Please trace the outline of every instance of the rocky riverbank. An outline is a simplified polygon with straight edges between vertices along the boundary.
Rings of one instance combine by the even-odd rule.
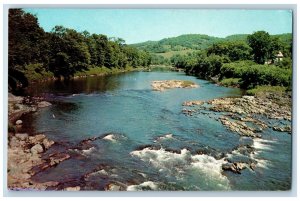
[[[229,130],[240,135],[241,139],[246,138],[250,140],[260,139],[262,136],[264,131],[268,129],[289,134],[292,134],[291,122],[292,118],[292,106],[291,108],[292,100],[290,94],[283,94],[267,93],[262,96],[246,96],[238,97],[220,98],[207,101],[187,101],[182,104],[184,107],[181,112],[188,116],[194,116],[198,114],[208,116],[208,118],[212,118],[219,122]],[[229,162],[223,165],[222,167],[224,171],[230,171],[241,174],[241,171],[247,167],[254,171],[257,162],[249,160],[247,162],[233,161],[227,157],[225,159]],[[243,153],[247,153],[249,155],[254,153],[253,145],[248,145],[243,147],[239,147],[235,152],[240,152],[239,149],[244,148]]]
[[[164,80],[162,81],[153,81],[151,84],[153,90],[160,91],[165,91],[166,89],[181,88],[195,88],[199,87],[198,85],[190,81],[180,80]]]
[[[34,112],[41,108],[50,106],[51,103],[44,101],[43,98],[37,97],[20,97],[9,94],[8,97],[8,118],[9,122],[8,145],[8,151],[7,176],[8,188],[12,190],[22,190],[26,189],[33,190],[44,190],[51,186],[56,186],[59,182],[52,181],[41,183],[36,182],[30,179],[36,172],[32,170],[35,167],[41,166],[45,169],[53,166],[69,158],[71,156],[61,155],[52,155],[45,159],[41,157],[55,142],[47,138],[45,135],[41,134],[34,135],[25,133],[19,133],[20,128],[22,127],[23,121],[20,119],[22,115],[30,112]]]

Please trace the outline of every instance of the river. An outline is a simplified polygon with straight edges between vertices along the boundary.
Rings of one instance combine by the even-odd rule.
[[[180,72],[132,72],[114,75],[82,78],[75,79],[67,82],[55,81],[40,83],[31,87],[28,91],[29,95],[42,96],[52,103],[52,106],[41,109],[37,112],[23,116],[24,129],[33,133],[43,133],[57,143],[45,153],[45,155],[57,152],[66,152],[72,156],[58,165],[41,172],[33,176],[33,180],[40,182],[53,181],[61,181],[61,188],[68,186],[80,186],[82,190],[104,190],[113,186],[118,189],[137,190],[286,190],[290,188],[291,176],[291,136],[268,129],[264,133],[263,138],[254,142],[252,146],[256,149],[255,159],[259,162],[254,172],[250,169],[243,170],[242,174],[236,174],[222,171],[223,156],[230,153],[243,142],[239,135],[228,130],[219,122],[214,119],[209,118],[204,114],[198,114],[194,116],[187,116],[182,113],[182,102],[189,100],[209,100],[222,97],[240,96],[242,92],[238,89],[222,87]],[[171,79],[189,80],[199,84],[200,88],[186,89],[173,89],[162,92],[151,90],[151,81]],[[81,146],[80,141],[94,137],[98,137],[90,142],[90,146]]]

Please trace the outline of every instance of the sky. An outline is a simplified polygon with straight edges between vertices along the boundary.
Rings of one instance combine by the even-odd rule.
[[[271,34],[292,33],[292,12],[289,10],[247,10],[237,9],[233,10],[203,9],[71,9],[55,8],[49,9],[42,8],[36,9],[23,9],[26,11],[36,15],[38,18],[40,26],[44,28],[44,30],[49,32],[54,26],[59,25],[79,31],[86,30],[91,33],[104,34],[110,37],[118,37],[122,38],[129,44],[148,41],[149,40],[159,40],[164,38],[178,36],[184,34],[205,34],[217,37],[224,37],[234,34],[251,34],[256,31],[263,30]]]

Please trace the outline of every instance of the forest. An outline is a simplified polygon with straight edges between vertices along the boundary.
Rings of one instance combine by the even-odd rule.
[[[127,45],[123,39],[114,37],[110,38],[108,36],[100,34],[91,34],[86,31],[81,32],[61,26],[55,26],[51,32],[46,32],[40,27],[37,17],[20,9],[9,9],[9,33],[8,72],[9,90],[15,92],[28,86],[29,82],[54,77],[68,79],[77,74],[89,74],[89,72],[96,73],[124,70],[128,68],[136,68],[140,66],[149,66],[151,61],[150,55],[145,51],[141,51],[134,47]]]
[[[151,65],[169,65],[182,69],[189,75],[194,75],[203,79],[213,80],[225,86],[233,86],[252,91],[258,88],[265,90],[273,90],[268,86],[275,86],[275,90],[291,90],[292,86],[292,34],[271,35],[265,31],[258,31],[251,34],[240,34],[228,36],[224,38],[213,37],[201,34],[187,34],[176,37],[163,39],[159,41],[150,41],[128,45],[122,38],[111,37],[101,34],[92,34],[87,31],[80,32],[61,26],[55,26],[51,32],[45,32],[39,25],[37,17],[20,9],[9,9],[9,45],[8,58],[9,90],[15,92],[27,86],[29,82],[54,77],[68,79],[74,76],[97,74],[122,71],[139,67],[147,67]],[[276,58],[279,53],[283,54],[281,58]]]

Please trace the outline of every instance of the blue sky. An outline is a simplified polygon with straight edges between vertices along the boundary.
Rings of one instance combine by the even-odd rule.
[[[292,33],[292,12],[288,10],[227,10],[205,9],[23,9],[26,11],[37,15],[40,25],[46,31],[50,31],[56,25],[62,25],[68,28],[72,28],[78,31],[82,31],[86,30],[92,33],[104,34],[110,37],[119,37],[124,39],[128,44],[152,40],[159,40],[163,38],[193,33],[204,34],[219,37],[224,37],[234,34],[253,33],[254,31],[263,30],[271,34]]]

